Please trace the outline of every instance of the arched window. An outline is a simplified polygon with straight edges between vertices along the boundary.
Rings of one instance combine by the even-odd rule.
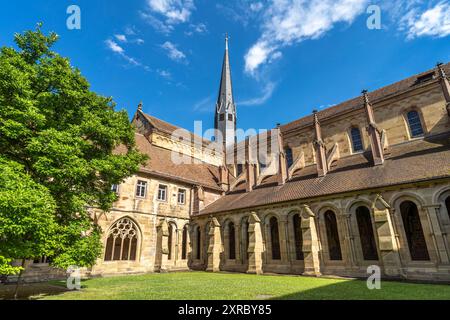
[[[237,169],[236,167],[237,173],[237,177],[238,177],[242,174],[243,170],[243,164],[237,164]]]
[[[235,237],[235,227],[233,222],[230,222],[228,226],[229,246],[229,259],[234,260],[236,257]]]
[[[329,254],[330,260],[342,260],[342,256],[339,237],[337,222],[336,217],[333,211],[329,210],[324,214],[325,221],[327,238],[328,244]]]
[[[411,137],[417,137],[423,135],[424,133],[420,117],[418,112],[414,110],[407,112],[407,118],[410,131]]]
[[[278,222],[276,217],[272,217],[269,222],[270,226],[271,243],[272,251],[272,259],[275,260],[280,260],[281,258],[280,248],[279,233],[278,226]]]
[[[169,248],[168,256],[168,260],[172,260],[173,256],[173,237],[174,239],[173,234],[175,230],[173,225],[174,224],[170,223],[168,228],[169,232],[168,239],[168,250]]]
[[[358,127],[354,127],[350,129],[352,145],[353,152],[358,152],[363,151],[363,145],[362,141],[361,132],[359,128]]]
[[[122,218],[115,223],[111,228],[108,235],[107,240],[104,261],[110,261],[129,260],[131,261],[136,260],[138,239],[138,228],[132,220],[128,218]]]
[[[447,211],[449,218],[450,220],[450,196],[448,196],[445,201],[445,203]]]
[[[295,245],[296,259],[299,260],[303,260],[304,258],[303,250],[302,249],[303,243],[301,227],[301,218],[299,214],[297,214],[293,216],[293,223],[294,231]]]
[[[201,230],[200,226],[197,226],[196,229],[196,259],[200,260],[201,258]]]
[[[412,260],[416,260],[421,261],[429,260],[429,256],[422,227],[419,216],[418,209],[415,203],[411,201],[405,201],[401,203],[400,208],[403,223],[406,236],[411,257]]]
[[[364,206],[356,208],[356,216],[360,238],[361,244],[364,260],[378,260],[378,256],[375,238],[374,235],[371,216],[368,208]]]
[[[293,162],[293,153],[291,148],[287,147],[285,150],[286,163],[288,168],[290,168],[293,164],[294,160]]]
[[[248,256],[249,238],[249,234],[248,236],[249,229],[249,225],[248,218],[244,218],[242,221],[242,230],[241,234],[242,238],[241,244],[242,242],[242,253],[243,251],[242,257],[246,260],[248,260]]]
[[[182,234],[182,260],[185,260],[187,257],[187,239],[188,225],[184,226]]]

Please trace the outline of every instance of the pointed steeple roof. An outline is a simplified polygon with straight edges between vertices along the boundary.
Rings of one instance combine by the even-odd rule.
[[[217,102],[217,113],[225,113],[229,107],[233,108],[230,112],[234,113],[234,103],[232,88],[231,71],[229,59],[228,46],[228,33],[225,38],[225,50],[222,68],[221,79],[220,83],[219,94]]]

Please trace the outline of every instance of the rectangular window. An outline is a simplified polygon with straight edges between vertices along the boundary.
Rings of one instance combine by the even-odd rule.
[[[163,185],[159,185],[158,190],[158,192],[157,199],[161,201],[166,201],[167,197],[167,186]]]
[[[119,185],[115,184],[114,183],[111,187],[111,191],[112,191],[117,194],[119,193]]]
[[[138,180],[137,185],[136,192],[136,196],[139,197],[144,198],[146,195],[147,182],[146,181]]]
[[[232,114],[228,114],[228,119],[229,121],[233,121],[233,115]]]
[[[183,204],[184,206],[186,199],[186,190],[184,189],[179,189],[178,192],[178,204]]]
[[[223,113],[219,115],[219,119],[220,121],[224,121],[225,117],[225,113],[224,115]]]

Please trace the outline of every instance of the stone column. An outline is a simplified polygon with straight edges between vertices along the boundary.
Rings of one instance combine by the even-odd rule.
[[[207,251],[207,267],[206,271],[215,272],[220,271],[220,256],[222,249],[220,229],[220,225],[217,219],[211,216],[210,221],[209,234],[206,236],[209,236],[209,245]]]
[[[289,253],[288,245],[287,236],[288,238],[287,231],[287,216],[281,216],[279,220],[279,233],[280,249],[281,261],[284,265],[285,264],[289,263],[289,258],[288,251]]]
[[[354,242],[354,237],[351,226],[351,214],[349,213],[344,213],[343,216],[343,223],[345,227],[345,236],[346,242],[348,249],[348,255],[347,253],[348,261],[350,267],[354,267],[358,264],[357,261],[355,253]]]
[[[383,199],[381,195],[377,195],[372,205],[373,216],[376,229],[376,235],[378,239],[380,254],[380,261],[383,265],[385,274],[389,276],[403,276],[400,254],[394,229],[389,210],[390,208],[389,204]]]
[[[249,222],[248,239],[249,243],[248,250],[248,266],[247,273],[254,274],[262,274],[262,258],[263,246],[262,239],[261,222],[257,214],[253,212],[249,218]]]
[[[449,258],[445,241],[443,233],[438,219],[438,215],[437,210],[439,210],[439,205],[424,205],[423,209],[427,215],[431,230],[431,231],[436,249],[437,257],[440,263],[445,264],[449,264]]]
[[[315,224],[314,219],[315,216],[309,206],[303,205],[302,209],[301,218],[301,228],[303,244],[302,249],[304,256],[304,271],[303,275],[314,276],[321,276],[320,265],[320,259],[319,257],[320,247],[318,239],[318,235]]]
[[[164,218],[160,223],[157,228],[157,257],[156,261],[155,266],[156,271],[163,272],[167,271],[168,258],[169,248],[168,246],[169,230],[167,222]]]

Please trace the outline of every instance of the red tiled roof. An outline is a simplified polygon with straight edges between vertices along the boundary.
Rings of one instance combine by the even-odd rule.
[[[417,79],[422,76],[436,71],[436,69],[432,69],[410,77],[390,85],[389,85],[368,93],[370,101],[375,102],[380,99],[384,99],[412,88],[420,86],[417,82]],[[346,112],[362,108],[364,107],[362,96],[359,96],[318,112],[318,116],[320,120],[327,119]],[[308,126],[312,126],[313,122],[313,115],[310,115],[280,126],[283,133],[287,131],[298,129]],[[450,62],[442,66],[443,67],[448,77],[450,74]]]
[[[446,134],[406,143],[390,147],[390,154],[383,165],[373,166],[370,160],[371,156],[369,152],[365,154],[359,154],[340,159],[328,174],[324,177],[317,177],[316,166],[309,166],[298,171],[290,181],[280,186],[274,184],[276,176],[266,178],[263,184],[251,192],[245,193],[245,184],[241,184],[236,190],[219,199],[202,210],[199,214],[209,214],[248,208],[277,203],[356,191],[442,178],[450,178],[450,136]]]
[[[218,186],[218,168],[212,165],[204,163],[196,163],[200,160],[190,158],[191,163],[185,164],[177,164],[172,161],[172,151],[153,145],[148,141],[146,137],[137,133],[135,134],[136,146],[140,152],[148,155],[149,159],[145,165],[140,168],[141,171],[169,179],[184,182],[190,184],[202,186],[217,190],[221,190]],[[118,147],[115,152],[125,152],[124,147]]]

